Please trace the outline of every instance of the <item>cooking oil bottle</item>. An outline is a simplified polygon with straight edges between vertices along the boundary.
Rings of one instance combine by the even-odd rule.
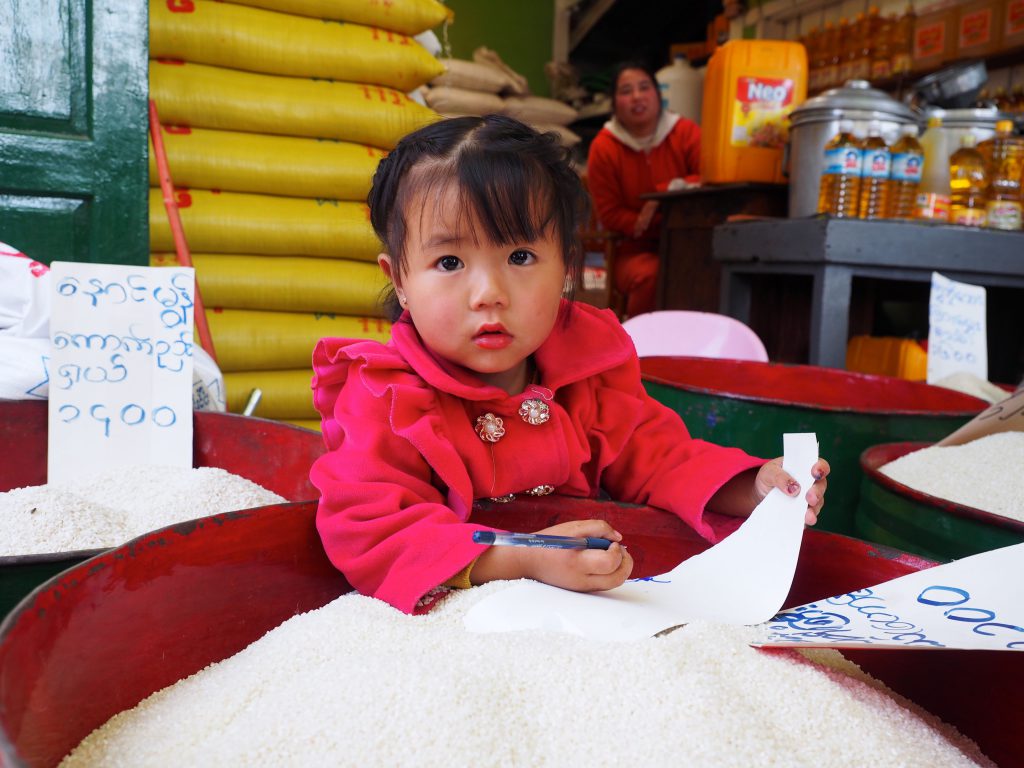
[[[913,217],[918,189],[921,181],[924,162],[924,151],[917,137],[917,127],[914,123],[902,126],[900,138],[891,146],[892,166],[890,177],[889,218],[900,219],[908,219]]]
[[[918,219],[945,221],[949,220],[950,191],[949,154],[946,148],[946,141],[941,117],[933,116],[928,119],[927,128],[921,138],[921,143],[924,153],[924,164],[921,181],[919,185],[914,216]]]
[[[824,151],[825,165],[820,182],[818,206],[818,213],[828,213],[839,218],[853,218],[859,214],[859,196],[861,183],[862,151],[860,143],[853,133],[853,120],[840,120],[839,132],[826,143]]]
[[[912,58],[913,38],[916,16],[912,5],[908,5],[905,11],[897,20],[893,29],[890,41],[891,61],[891,76],[907,75],[912,70]]]
[[[868,135],[862,144],[862,167],[859,200],[859,217],[865,219],[878,219],[886,217],[888,210],[888,202],[890,191],[891,152],[881,133],[881,122],[872,120],[869,124]]]
[[[950,177],[950,223],[976,227],[984,226],[986,221],[986,205],[987,175],[984,159],[976,147],[977,140],[973,134],[969,133],[962,136],[959,147],[949,159]]]
[[[979,143],[978,150],[985,160],[989,175],[989,181],[986,206],[986,226],[996,229],[1011,230],[1022,230],[1021,176],[1024,165],[1024,140],[1013,136],[1013,120],[999,120],[996,125],[996,136]]]

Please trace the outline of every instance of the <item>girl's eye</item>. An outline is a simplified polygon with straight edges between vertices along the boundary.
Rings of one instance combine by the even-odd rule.
[[[439,268],[443,271],[454,271],[458,269],[462,266],[461,260],[457,257],[448,255],[450,256],[445,256],[439,259],[437,263]]]
[[[525,265],[533,262],[536,258],[533,253],[523,249],[519,249],[512,252],[509,258],[509,263],[516,265]]]

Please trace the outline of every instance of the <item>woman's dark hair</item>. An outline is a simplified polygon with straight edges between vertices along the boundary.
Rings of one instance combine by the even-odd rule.
[[[377,166],[368,200],[372,227],[391,258],[393,272],[399,276],[406,270],[405,249],[410,217],[408,207],[415,198],[442,206],[446,197],[440,193],[454,186],[459,198],[459,218],[474,213],[484,231],[477,234],[493,243],[506,244],[540,239],[550,225],[560,245],[571,287],[576,285],[582,270],[584,253],[579,231],[589,215],[589,198],[570,160],[571,152],[562,145],[556,133],[541,133],[514,119],[496,114],[479,117],[460,117],[441,120],[405,136]],[[384,301],[393,319],[400,313],[393,289]]]

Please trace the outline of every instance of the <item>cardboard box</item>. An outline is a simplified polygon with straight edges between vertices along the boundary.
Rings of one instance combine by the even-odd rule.
[[[918,72],[934,70],[946,62],[956,58],[956,45],[955,24],[957,16],[957,8],[951,7],[918,16],[915,23],[913,43],[913,71]]]
[[[1002,50],[1002,43],[1004,20],[1004,0],[974,0],[958,7],[956,27],[957,31],[957,55],[961,58],[990,56]]]
[[[1005,0],[1005,6],[1003,14],[1003,47],[1009,49],[1024,45],[1024,0]]]

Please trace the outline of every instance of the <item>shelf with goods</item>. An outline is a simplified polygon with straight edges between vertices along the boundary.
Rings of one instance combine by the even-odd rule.
[[[989,72],[987,98],[1000,100],[1004,111],[1012,111],[1018,99],[1010,101],[1014,91],[1024,91],[1024,9],[1024,0],[938,0],[931,2],[900,0],[776,0],[757,3],[752,0],[746,13],[733,20],[729,33],[731,37],[781,38],[799,40],[808,46],[810,67],[808,95],[814,95],[852,79],[868,79],[874,86],[901,99],[915,82],[952,64],[983,61]]]

